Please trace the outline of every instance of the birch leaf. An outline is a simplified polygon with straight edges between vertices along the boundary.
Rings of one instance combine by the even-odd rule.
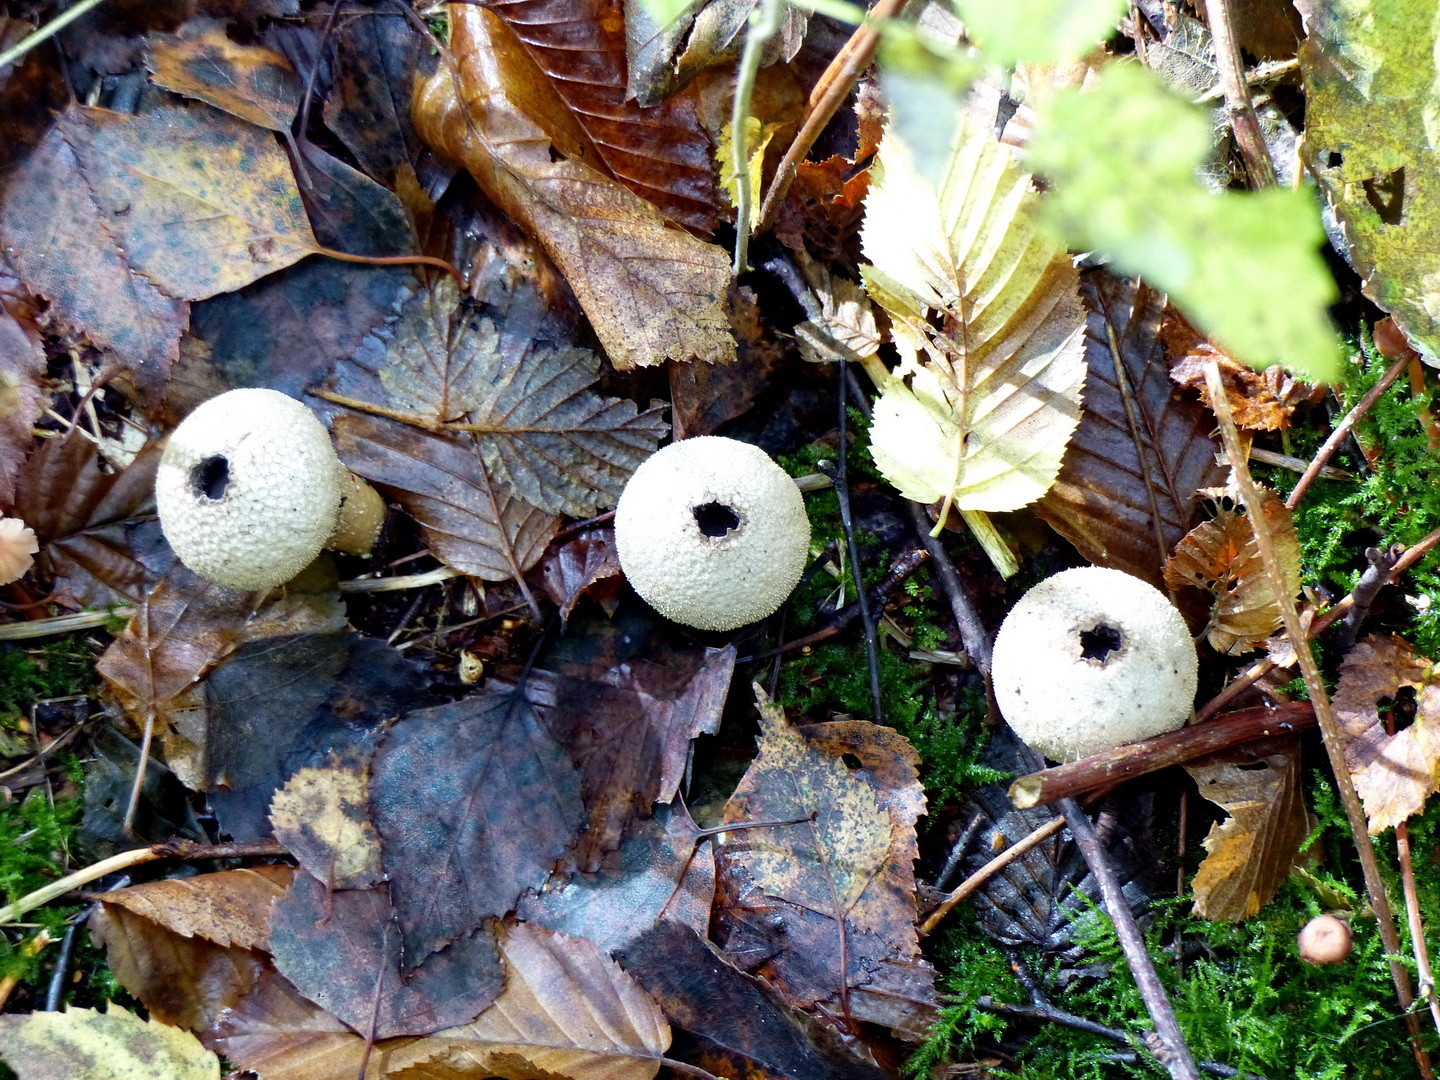
[[[1000,511],[1017,509],[1038,499],[1054,483],[1066,447],[1079,422],[1081,391],[1085,377],[1083,330],[1085,315],[1078,293],[1078,276],[1067,253],[1035,229],[1035,194],[1030,176],[1017,166],[1011,150],[963,116],[946,170],[937,188],[916,171],[909,148],[891,129],[879,151],[879,178],[869,197],[861,245],[871,264],[862,269],[870,296],[889,313],[903,361],[876,404],[871,443],[882,473],[906,496],[926,503],[948,498],[961,510]]]

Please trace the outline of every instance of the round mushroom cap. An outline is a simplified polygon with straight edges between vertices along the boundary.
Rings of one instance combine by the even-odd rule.
[[[632,587],[661,614],[675,621],[705,630],[731,630],[769,615],[783,603],[798,582],[809,552],[810,528],[803,499],[792,478],[758,447],[732,439],[706,436],[671,443],[647,459],[630,478],[616,506],[614,525],[619,562]]]
[[[1182,617],[1164,594],[1139,578],[1111,569],[1084,567],[1055,574],[1028,591],[1006,617],[995,639],[992,661],[994,691],[1000,710],[1016,734],[1033,748],[1056,761],[1071,761],[1182,727],[1191,712],[1197,687],[1198,663],[1194,643]]]
[[[161,527],[179,559],[194,572],[218,584],[239,589],[266,589],[290,580],[315,558],[335,527],[342,496],[341,467],[324,426],[305,405],[281,393],[267,389],[239,389],[222,394],[198,406],[173,432],[158,466],[156,492]]]

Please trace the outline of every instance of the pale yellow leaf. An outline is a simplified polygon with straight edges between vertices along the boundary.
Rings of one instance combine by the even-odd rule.
[[[219,1060],[189,1032],[154,1021],[146,1021],[111,1003],[107,1012],[73,1007],[64,1012],[38,1012],[0,1017],[0,1057],[14,1069],[21,1080],[220,1080]]]

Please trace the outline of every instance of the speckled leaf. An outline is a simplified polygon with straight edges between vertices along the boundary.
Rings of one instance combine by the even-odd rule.
[[[308,872],[334,889],[363,889],[377,884],[381,878],[379,838],[369,818],[367,771],[358,762],[319,768],[301,768],[271,800],[270,817],[276,837]]]
[[[251,124],[277,132],[288,133],[304,94],[300,78],[283,55],[262,46],[233,41],[220,23],[197,19],[185,24],[174,34],[157,33],[147,36],[147,65],[154,83],[178,94],[203,101]]]
[[[1240,654],[1260,647],[1281,625],[1280,610],[1263,567],[1251,524],[1238,500],[1226,498],[1213,520],[1201,523],[1182,539],[1164,568],[1165,583],[1174,590],[1191,584],[1212,594],[1213,602],[1206,633],[1211,646],[1221,653]],[[1291,597],[1301,586],[1300,547],[1291,513],[1271,490],[1262,489],[1264,514]]]
[[[1011,149],[978,124],[963,117],[939,188],[917,172],[909,149],[893,128],[887,131],[879,153],[879,176],[869,195],[861,243],[870,264],[862,270],[869,295],[889,313],[902,362],[875,405],[871,450],[882,473],[906,496],[927,503],[949,498],[962,510],[1003,511],[1032,504],[1054,483],[1067,445],[1078,424],[1085,371],[1083,330],[1085,316],[1069,254],[1037,230],[1034,220],[1036,196],[1031,177],[1017,166]]]
[[[20,1080],[220,1080],[220,1060],[189,1033],[153,1020],[145,1021],[111,1002],[106,1012],[72,1007],[62,1012],[46,1011],[0,1017],[0,1056],[16,1070]]]

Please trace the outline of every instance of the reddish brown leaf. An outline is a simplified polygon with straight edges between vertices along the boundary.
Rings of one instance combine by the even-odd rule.
[[[410,515],[419,522],[427,544],[439,559],[465,573],[488,581],[522,580],[524,572],[537,563],[559,526],[559,520],[516,498],[490,474],[469,434],[432,434],[405,424],[364,415],[338,417],[333,426],[340,457],[352,471],[388,489]]]
[[[293,871],[287,867],[262,867],[151,883],[105,894],[90,921],[91,932],[104,944],[111,969],[124,987],[145,1004],[153,1018],[198,1032],[208,1030],[224,1009],[239,1002],[253,988],[264,964],[270,906],[287,888]]]
[[[152,82],[178,94],[203,101],[249,123],[281,133],[289,133],[303,94],[301,83],[288,61],[280,54],[262,46],[238,44],[229,37],[220,23],[199,18],[188,21],[175,34],[151,34],[147,39],[147,63]]]
[[[658,206],[669,219],[707,237],[718,220],[718,199],[709,137],[697,118],[693,92],[678,93],[646,109],[627,96],[627,56],[623,0],[503,0],[490,6],[514,31],[579,124],[605,170],[632,191]]]
[[[1226,497],[1213,520],[1201,523],[1183,538],[1164,567],[1164,582],[1174,590],[1189,584],[1211,593],[1214,600],[1206,633],[1211,646],[1221,653],[1238,654],[1260,647],[1281,625],[1281,613],[1262,563],[1250,521],[1237,499]],[[1291,513],[1272,490],[1261,488],[1266,521],[1291,597],[1301,586],[1300,547]]]
[[[393,1058],[398,1068],[423,1062],[426,1068],[413,1074],[447,1080],[494,1077],[510,1080],[563,1077],[573,1080],[651,1080],[658,1072],[672,1033],[659,1007],[638,985],[592,943],[522,924],[506,928],[499,943],[506,968],[506,988],[492,1007],[472,1022],[402,1048]]]
[[[1186,764],[1201,794],[1231,815],[1213,826],[1203,842],[1208,853],[1192,883],[1195,915],[1215,921],[1239,921],[1254,915],[1269,902],[1290,875],[1301,844],[1309,829],[1301,784],[1300,744],[1296,736],[1285,736]]]
[[[1423,808],[1429,794],[1440,789],[1440,685],[1429,659],[1417,655],[1401,637],[1369,637],[1354,645],[1341,667],[1341,679],[1334,696],[1334,710],[1346,737],[1345,758],[1366,813],[1370,834],[1377,834],[1408,819]],[[1389,735],[1380,715],[1380,702],[1395,700],[1402,689],[1408,687],[1417,694],[1415,718],[1410,726]]]
[[[1163,560],[1195,521],[1197,488],[1219,483],[1223,474],[1215,459],[1220,447],[1209,435],[1215,421],[1201,406],[1182,398],[1171,382],[1158,335],[1165,298],[1133,280],[1091,274],[1082,281],[1082,294],[1089,309],[1086,330],[1087,376],[1082,399],[1083,417],[1068,449],[1056,484],[1037,505],[1037,512],[1092,563],[1124,571],[1160,586]]]
[[[119,473],[103,471],[97,446],[77,435],[46,440],[32,454],[19,474],[14,513],[34,529],[43,547],[37,561],[41,572],[54,578],[57,599],[79,606],[102,606],[121,602],[138,603],[174,560],[163,540],[153,509],[153,483],[161,448],[156,443],[145,447],[128,467]]]
[[[462,937],[430,956],[402,978],[400,933],[395,923],[388,884],[382,883],[372,888],[333,891],[303,870],[272,911],[270,946],[278,971],[298,990],[362,1033],[373,1030],[376,1038],[423,1034],[471,1021],[500,993],[503,976],[492,930],[488,926]]]
[[[0,507],[9,508],[15,501],[17,472],[34,442],[32,426],[48,403],[42,383],[45,375],[46,360],[34,305],[13,276],[0,265]]]
[[[443,64],[417,93],[413,110],[417,130],[437,151],[465,165],[494,202],[540,241],[569,283],[612,362],[620,369],[657,364],[666,359],[727,362],[735,352],[721,305],[730,271],[724,251],[667,226],[659,211],[585,161],[586,137],[518,38],[493,11],[464,3],[450,7],[451,41],[460,81]],[[532,117],[532,111],[543,111],[543,122]]]
[[[409,713],[392,728],[372,764],[371,803],[401,932],[407,968],[413,969],[432,953],[489,919],[509,912],[526,889],[540,887],[584,820],[578,772],[553,737],[544,729],[525,695],[511,688],[491,688],[450,705]]]
[[[720,365],[670,364],[671,406],[676,439],[713,434],[723,425],[748,411],[770,383],[771,378],[785,359],[787,348],[764,329],[759,317],[759,307],[749,286],[731,289],[728,310],[731,328],[737,343],[737,358],[732,364]]]
[[[1323,400],[1325,389],[1300,382],[1278,365],[1259,371],[1230,357],[1206,338],[1173,309],[1168,308],[1159,334],[1171,363],[1170,378],[1179,385],[1197,392],[1207,408],[1213,408],[1204,373],[1206,363],[1214,360],[1219,367],[1232,415],[1239,426],[1254,430],[1278,430],[1288,427],[1291,414],[1300,402]]]
[[[546,557],[541,568],[541,578],[546,592],[560,609],[562,621],[567,621],[576,604],[583,595],[592,595],[608,612],[612,612],[619,592],[621,571],[614,543],[613,531],[607,530],[578,536],[555,546]]]

